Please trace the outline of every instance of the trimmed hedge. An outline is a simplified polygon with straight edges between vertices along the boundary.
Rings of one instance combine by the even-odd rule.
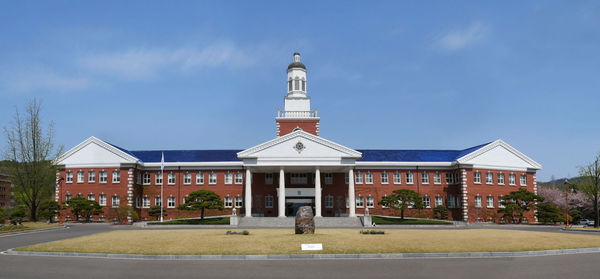
[[[180,219],[167,221],[160,223],[162,222],[150,222],[147,224],[152,225],[229,225],[230,223],[230,218],[228,217],[219,217],[217,218],[207,218],[203,220],[199,219]]]
[[[452,222],[437,220],[410,219],[391,218],[385,217],[376,216],[372,216],[372,221],[377,225],[452,225]]]

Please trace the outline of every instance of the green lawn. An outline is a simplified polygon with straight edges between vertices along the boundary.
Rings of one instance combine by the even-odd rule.
[[[229,225],[230,223],[230,218],[228,217],[219,217],[217,218],[207,218],[203,220],[199,219],[182,219],[166,221],[161,223],[162,222],[150,222],[147,224],[152,225]]]
[[[372,221],[377,225],[452,225],[453,223],[446,221],[438,220],[416,219],[408,219],[392,218],[376,216],[372,216]]]

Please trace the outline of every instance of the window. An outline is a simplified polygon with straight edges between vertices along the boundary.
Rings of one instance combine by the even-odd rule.
[[[266,195],[268,196],[265,196],[265,208],[273,208],[274,201],[274,197],[270,195]]]
[[[155,176],[155,184],[158,185],[162,185],[163,181],[162,173],[157,173]]]
[[[199,185],[204,184],[204,174],[201,172],[200,172],[196,174],[196,184]]]
[[[300,83],[299,79],[296,78],[294,82],[294,90],[299,90],[299,83]]]
[[[349,173],[345,173],[345,184],[349,184]]]
[[[112,174],[112,183],[120,183],[120,172],[118,171],[113,171]]]
[[[139,197],[136,197],[136,206],[137,208],[141,207],[141,197],[137,196]]]
[[[388,184],[389,182],[389,177],[387,172],[382,172],[381,175],[381,184]]]
[[[88,200],[93,201],[95,201],[95,195],[93,194],[88,194]]]
[[[494,208],[494,197],[492,196],[487,196],[486,202],[487,208]]]
[[[99,182],[102,183],[107,183],[107,172],[105,171],[100,171],[99,174]]]
[[[334,206],[334,197],[332,195],[328,195],[326,196],[325,197],[325,208],[333,208]]]
[[[374,206],[374,197],[370,196],[368,196],[366,200],[366,206],[369,208],[373,208]]]
[[[155,206],[161,206],[162,204],[162,200],[160,196],[156,197],[155,198]]]
[[[423,204],[425,207],[426,208],[431,208],[430,199],[430,197],[428,196],[424,196],[423,199]]]
[[[302,80],[302,91],[306,91],[306,81],[304,80]]]
[[[381,199],[381,200],[385,200],[383,199],[387,198],[387,195],[384,194]],[[384,208],[388,208],[388,207],[382,204],[381,207]]]
[[[363,177],[361,172],[357,172],[355,175],[355,184],[362,184],[363,182]]]
[[[441,195],[440,197],[439,195],[435,197],[435,206],[439,206],[443,205],[443,201]]]
[[[243,177],[242,173],[236,173],[235,176],[235,184],[242,184],[243,182]]]
[[[401,173],[399,172],[395,172],[393,176],[394,184],[401,184]]]
[[[505,178],[503,173],[499,173],[497,176],[498,184],[500,185],[504,185],[505,181]]]
[[[171,196],[169,198],[168,196],[168,200],[167,207],[170,208],[175,208],[175,197]]]
[[[184,185],[190,185],[192,180],[192,177],[190,173],[185,173],[184,176]]]
[[[441,174],[439,172],[435,172],[434,175],[434,184],[441,184]]]
[[[504,199],[502,195],[498,197],[498,207],[501,208],[505,208],[505,207],[504,203],[503,205]]]
[[[269,185],[274,183],[273,177],[273,173],[265,173],[265,184],[269,184]]]
[[[185,195],[182,200],[182,204],[185,204],[186,202],[187,197],[188,199],[188,195]]]
[[[231,173],[230,172],[226,172],[228,173],[225,173],[224,183],[227,184],[232,184],[233,182],[233,177]]]
[[[118,196],[112,196],[112,204],[111,202],[112,207],[119,207],[120,203],[120,197]]]
[[[486,175],[486,184],[493,184],[493,174],[491,172],[487,172]]]
[[[448,185],[453,184],[454,184],[454,177],[453,173],[446,173],[446,182]]]
[[[95,181],[95,172],[93,171],[89,171],[88,174],[88,183],[94,183]]]
[[[232,208],[232,197],[230,196],[226,196],[224,199],[224,207],[227,208]]]
[[[306,173],[291,173],[290,176],[290,183],[293,184],[307,184],[308,182]]]
[[[509,174],[509,185],[516,185],[516,178],[515,174]]]
[[[176,174],[172,173],[169,173],[168,176],[168,185],[174,185],[176,182]]]
[[[455,200],[453,195],[448,195],[446,202],[448,208],[455,208]]]
[[[84,172],[82,171],[78,171],[77,176],[77,183],[83,183],[84,181]]]
[[[525,174],[521,174],[520,177],[520,185],[523,186],[527,186],[527,179]]]
[[[217,177],[216,173],[212,172],[209,175],[209,184],[216,184],[217,182]]]
[[[150,206],[150,198],[148,197],[143,197],[143,201],[142,206],[144,208],[149,208]]]
[[[325,176],[325,184],[330,185],[328,184],[333,184],[333,174],[329,173],[325,173],[324,178]]]
[[[357,196],[356,199],[356,207],[359,208],[363,208],[364,206],[364,198],[361,196]]]
[[[429,176],[427,172],[425,170],[422,174],[421,179],[422,184],[429,184]]]
[[[137,173],[136,178],[136,184],[142,184],[141,173]]]
[[[99,199],[99,205],[104,206],[106,206],[107,201],[106,194],[100,194]]]
[[[409,171],[406,175],[406,183],[409,184],[413,184],[413,173]]]
[[[73,181],[73,173],[69,171],[69,172],[66,173],[66,183],[72,183]]]
[[[482,200],[481,196],[477,195],[474,200],[475,206],[477,208],[481,208],[482,206]]]
[[[291,78],[288,82],[288,91],[292,91],[292,81]]]
[[[145,185],[150,185],[150,174],[148,173],[144,173],[143,176],[142,184]]]
[[[373,175],[370,171],[365,174],[365,183],[368,184],[373,184]]]
[[[65,199],[67,201],[71,199],[72,199],[72,195],[70,194],[66,194]]]
[[[479,184],[481,183],[481,173],[479,172],[474,172],[474,183]]]
[[[240,196],[236,196],[235,199],[235,207],[237,208],[241,208],[243,205],[243,198]]]
[[[457,184],[461,182],[460,175],[457,171],[455,174],[454,172],[454,182],[457,183]]]

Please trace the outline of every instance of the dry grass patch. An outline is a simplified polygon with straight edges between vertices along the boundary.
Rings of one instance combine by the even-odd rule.
[[[4,227],[0,227],[0,233],[7,233],[24,231],[41,229],[54,228],[60,226],[56,223],[50,224],[45,223],[47,222],[25,222],[21,225],[14,226],[12,225],[5,225]]]
[[[361,235],[358,229],[318,229],[315,235],[295,235],[293,229],[259,229],[249,230],[251,235],[225,235],[226,229],[202,229],[200,230],[137,230],[115,231],[77,238],[47,243],[22,248],[18,250],[29,251],[107,253],[144,254],[289,254],[312,253],[393,253],[513,251],[600,247],[600,236],[541,232],[492,229],[470,230],[402,230],[386,229],[384,235]],[[300,252],[301,243],[323,243],[323,251]]]

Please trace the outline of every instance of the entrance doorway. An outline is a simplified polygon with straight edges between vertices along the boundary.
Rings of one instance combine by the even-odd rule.
[[[301,206],[311,206],[314,215],[315,205],[315,201],[314,197],[296,197],[294,198],[286,198],[285,207],[286,216],[296,216],[296,214],[298,210]]]

